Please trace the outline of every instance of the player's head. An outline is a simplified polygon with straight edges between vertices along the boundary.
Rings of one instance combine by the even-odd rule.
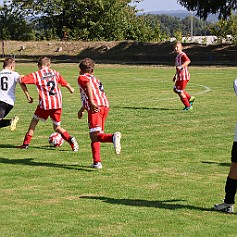
[[[9,57],[5,59],[3,63],[3,68],[5,69],[6,68],[10,68],[8,69],[14,70],[15,68],[15,62],[14,58],[10,57]]]
[[[182,43],[179,41],[177,41],[174,45],[174,50],[176,53],[180,53],[183,49]]]
[[[93,60],[89,58],[86,58],[82,60],[79,65],[80,71],[82,73],[92,73],[94,72],[94,68],[95,64],[94,60]]]
[[[51,63],[51,62],[50,58],[46,57],[47,56],[43,56],[39,58],[38,63],[38,68],[40,68],[40,69],[44,67],[50,67]]]

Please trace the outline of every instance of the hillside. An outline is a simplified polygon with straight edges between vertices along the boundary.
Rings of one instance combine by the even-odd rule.
[[[187,17],[190,17],[192,13],[194,17],[200,18],[197,15],[196,17],[196,12],[190,13],[192,12],[190,12],[186,10],[176,10],[164,11],[160,10],[162,11],[156,11],[146,12],[143,14],[158,15],[165,15],[173,17],[177,17],[178,18],[183,19]],[[209,14],[206,20],[206,21],[213,22],[217,22],[218,20],[218,14]]]
[[[105,63],[143,64],[168,65],[173,65],[175,55],[173,51],[173,43],[168,42],[164,43],[141,43],[129,41],[119,42],[98,42],[54,41],[25,42],[15,41],[6,41],[4,44],[4,48],[5,56],[14,56],[21,62],[37,61],[39,56],[46,55],[52,57],[53,61],[58,62],[76,62],[85,57],[90,57],[98,62]],[[192,61],[192,65],[231,65],[235,66],[237,61],[237,46],[228,44],[216,45],[204,45],[192,43],[193,44],[184,44],[184,50],[189,56]]]

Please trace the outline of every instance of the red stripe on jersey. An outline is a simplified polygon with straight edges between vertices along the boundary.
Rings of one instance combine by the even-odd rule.
[[[35,84],[39,95],[39,102],[40,108],[44,109],[45,110],[62,108],[62,94],[58,84],[60,84],[63,86],[67,86],[67,81],[56,71],[48,68],[46,69],[42,69],[36,72],[30,74],[22,78],[22,82],[28,84]]]
[[[182,70],[177,70],[177,73],[178,79],[182,81],[183,80],[189,80],[190,78],[190,74],[188,70],[188,69],[187,65],[185,68],[184,66]],[[184,62],[189,61],[190,61],[190,60],[187,55],[183,52],[179,53],[181,54],[178,54],[175,60],[175,66],[181,66]]]
[[[91,109],[89,104],[88,95],[86,88],[86,84],[89,82],[91,86],[92,90],[93,100],[96,105],[99,106],[109,107],[109,103],[107,98],[102,84],[97,78],[90,74],[83,74],[85,75],[80,75],[78,78],[78,83],[80,87],[80,88],[82,103],[85,108],[85,109],[89,110]]]

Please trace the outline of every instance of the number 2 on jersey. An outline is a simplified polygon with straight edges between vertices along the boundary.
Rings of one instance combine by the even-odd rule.
[[[55,86],[55,82],[53,81],[48,81],[47,84],[48,87],[50,87],[49,93],[50,97],[52,94],[52,96],[57,94],[58,93],[54,92]]]

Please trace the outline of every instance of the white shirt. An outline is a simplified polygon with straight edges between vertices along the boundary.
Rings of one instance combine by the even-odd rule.
[[[17,72],[7,69],[2,69],[4,70],[0,71],[0,101],[2,101],[13,106],[14,106],[15,98],[15,90],[18,79],[20,76]]]

